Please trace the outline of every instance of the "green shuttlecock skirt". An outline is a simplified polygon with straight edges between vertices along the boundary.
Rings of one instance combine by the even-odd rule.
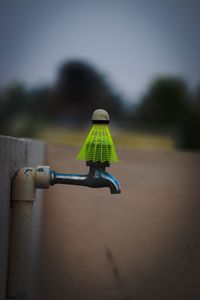
[[[112,162],[110,161],[118,162],[118,159],[116,154],[115,149],[110,132],[108,126],[109,125],[103,125],[95,124],[91,129],[79,153],[77,157],[78,160],[84,160],[93,162],[97,162],[97,161],[102,163],[105,162]]]

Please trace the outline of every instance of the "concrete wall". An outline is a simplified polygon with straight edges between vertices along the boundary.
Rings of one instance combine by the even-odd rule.
[[[8,259],[8,246],[9,240],[10,218],[10,203],[11,183],[11,179],[16,170],[22,167],[29,166],[34,166],[44,164],[44,145],[43,143],[26,139],[19,139],[10,137],[0,136],[0,300],[5,300]],[[33,233],[31,261],[33,275],[35,272],[38,259],[39,235],[41,223],[42,203],[42,191],[37,191],[37,200],[34,205],[33,222]],[[33,277],[33,279],[31,284],[33,292],[35,282]]]

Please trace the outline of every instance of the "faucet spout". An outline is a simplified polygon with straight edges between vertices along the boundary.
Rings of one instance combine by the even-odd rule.
[[[54,171],[50,171],[50,185],[59,184],[67,184],[85,186],[93,188],[96,188],[109,187],[112,194],[116,194],[121,193],[121,191],[119,183],[115,177],[109,173],[105,171],[105,166],[90,166],[89,172],[87,175],[71,174],[58,173]]]

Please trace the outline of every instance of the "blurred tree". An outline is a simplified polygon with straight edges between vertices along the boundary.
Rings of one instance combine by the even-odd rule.
[[[177,146],[183,149],[188,150],[200,150],[200,139],[199,135],[200,131],[200,111],[196,110],[193,106],[187,112],[184,117],[183,121],[180,126],[179,129],[179,133]]]
[[[51,107],[51,96],[52,92],[50,88],[45,86],[38,88],[30,89],[26,89],[24,85],[20,83],[12,83],[6,87],[1,89],[0,94],[0,130],[1,134],[5,134],[17,136],[33,136],[39,129],[40,124],[47,122],[50,115]]]
[[[0,133],[2,134],[4,131],[4,129],[6,125],[6,107],[5,98],[3,94],[3,92],[1,89],[0,94]]]
[[[70,123],[74,125],[79,125],[84,123],[90,119],[91,112],[95,109],[101,107],[108,110],[108,111],[112,112],[112,118],[116,119],[120,119],[122,116],[123,108],[121,102],[121,97],[114,93],[112,89],[106,81],[103,75],[98,72],[94,67],[85,62],[79,61],[69,61],[71,62],[64,63],[60,69],[58,78],[57,83],[57,97],[56,108],[61,120],[66,123]]]
[[[40,87],[36,87],[28,91],[29,113],[32,115],[37,117],[40,121],[49,122],[53,121],[54,116],[53,105],[53,91],[52,87],[47,86],[44,86]]]
[[[199,135],[200,131],[200,84],[199,84],[196,89],[191,100],[191,104],[184,116],[183,120],[180,125],[179,130],[179,135],[178,146],[181,148],[188,150],[200,150],[200,139]]]
[[[167,129],[167,130],[176,128],[183,118],[188,108],[189,104],[189,92],[185,82],[180,79],[176,78],[168,77],[162,77],[154,81],[150,87],[147,93],[143,98],[141,102],[138,106],[137,113],[137,122],[145,127],[156,129]]]
[[[162,77],[154,81],[150,86],[148,91],[139,104],[134,115],[135,119],[135,123],[138,127],[146,130],[150,130],[162,132],[167,132],[173,134],[176,139],[177,145],[180,148],[190,150],[200,150],[200,144],[199,134],[200,130],[200,91],[199,87],[194,95],[191,94],[185,82],[179,78],[169,77]]]
[[[8,128],[9,129],[12,122],[17,116],[20,113],[18,112],[22,113],[25,111],[26,101],[26,93],[25,89],[23,85],[19,83],[14,83],[1,90],[0,95],[0,128],[1,132],[4,131],[7,135],[9,132]]]
[[[31,88],[26,88],[22,83],[13,83],[5,87],[0,90],[0,133],[18,136],[34,136],[38,130],[47,124],[57,124],[58,122],[65,125],[79,126],[89,122],[92,111],[97,108],[101,107],[106,109],[111,112],[112,120],[123,120],[123,114],[124,110],[122,104],[120,95],[116,94],[113,89],[99,72],[93,67],[86,63],[78,61],[71,61],[62,65],[60,69],[58,79],[55,86],[42,86]]]
[[[193,99],[194,97],[194,104],[197,110],[200,111],[200,83],[198,83],[198,84],[195,91],[194,95]]]
[[[174,132],[177,139],[177,145],[184,149],[200,149],[200,141],[199,137],[200,127],[200,85],[198,85],[196,90],[192,95],[189,91],[185,82],[178,78],[165,77],[159,78],[152,83],[148,91],[139,104],[129,105],[125,106],[120,95],[118,95],[103,75],[87,63],[79,61],[71,61],[62,65],[55,88],[48,86],[43,86],[27,89],[22,83],[13,83],[6,87],[0,90],[0,133],[5,134],[19,136],[34,136],[41,128],[47,124],[56,124],[56,122],[79,127],[89,122],[92,111],[97,108],[103,108],[107,110],[111,113],[112,120],[116,121],[121,127],[127,126],[130,118],[139,129]]]

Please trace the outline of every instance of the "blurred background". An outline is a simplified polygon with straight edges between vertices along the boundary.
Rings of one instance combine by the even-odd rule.
[[[158,148],[171,149],[176,148],[194,150],[200,150],[199,132],[200,128],[200,62],[199,58],[200,48],[199,32],[200,22],[199,14],[200,4],[198,0],[184,1],[180,0],[170,1],[150,0],[122,1],[118,0],[100,1],[34,0],[0,1],[0,134],[21,137],[30,137],[41,138],[51,142],[69,144],[81,144],[83,131],[87,132],[93,109],[103,108],[109,111],[112,123],[112,132],[118,146],[128,148]]]
[[[111,196],[108,189],[88,189],[84,187],[58,185],[45,192],[41,234],[41,242],[38,277],[38,295],[33,299],[42,300],[66,299],[73,300],[100,300],[104,299],[123,300],[142,300],[163,299],[200,300],[200,226],[199,221],[200,199],[200,155],[191,151],[200,151],[200,35],[200,0],[180,0],[69,0],[0,0],[0,134],[41,139],[47,141],[45,164],[60,172],[86,173],[85,163],[75,159],[91,124],[91,116],[94,109],[101,108],[108,110],[111,120],[110,125],[120,164],[111,164],[109,170],[120,182],[123,194]]]

